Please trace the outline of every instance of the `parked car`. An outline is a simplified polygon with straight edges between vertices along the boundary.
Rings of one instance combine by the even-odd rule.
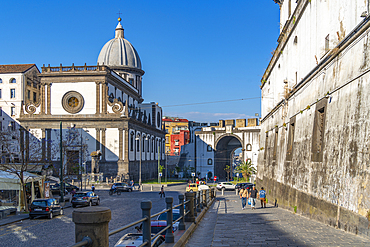
[[[186,192],[197,192],[198,190],[199,185],[195,183],[189,183],[186,189]]]
[[[219,190],[225,189],[226,190],[235,190],[235,185],[230,182],[219,182],[216,187]]]
[[[70,183],[63,183],[63,185],[64,189],[68,191],[69,193],[74,189],[76,190],[74,191],[79,191],[79,188],[77,186],[69,184]],[[55,189],[60,190],[60,184],[58,183],[56,183],[54,187]]]
[[[63,215],[63,209],[59,203],[56,199],[50,198],[52,199],[35,199],[32,203],[31,202],[29,216],[31,220],[35,217],[40,216],[46,216],[50,219],[52,219],[54,215]]]
[[[116,185],[116,190],[119,191],[125,191],[132,192],[133,188],[132,190],[132,186],[131,186],[126,183],[114,183],[115,187]]]
[[[200,185],[198,187],[199,192],[200,191],[209,189],[209,186],[208,186],[204,184]]]
[[[140,246],[143,242],[143,238],[141,233],[127,233],[129,234],[125,234],[122,238],[121,237],[118,241],[114,246],[117,247],[135,247]],[[153,247],[157,247],[161,245],[165,240],[163,236],[161,235],[159,235],[151,241],[151,246]],[[155,234],[151,234],[152,238]]]
[[[235,187],[238,191],[239,192],[242,187],[246,188],[250,187],[250,190],[254,184],[252,183],[237,183]]]
[[[71,201],[72,205],[72,207],[76,207],[77,205],[90,206],[95,205],[99,205],[100,203],[100,199],[98,195],[91,191],[87,191],[89,192],[78,192],[73,196]]]
[[[50,190],[53,195],[60,195],[60,188],[58,183],[58,185],[54,184],[51,184],[50,186]],[[64,194],[67,195],[68,193],[68,192],[64,187]]]

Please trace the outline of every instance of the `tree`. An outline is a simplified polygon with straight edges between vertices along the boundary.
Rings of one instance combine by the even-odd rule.
[[[227,175],[227,181],[229,181],[229,175],[231,170],[229,165],[226,165],[224,169],[226,171]]]
[[[19,178],[21,189],[19,196],[19,206],[23,207],[27,212],[28,210],[26,191],[26,184],[29,177],[27,172],[38,171],[38,167],[46,164],[45,156],[42,153],[43,140],[38,139],[36,131],[28,131],[21,127],[20,125],[18,130],[15,125],[11,125],[7,130],[0,129],[0,145],[1,149],[0,170],[2,170],[12,174]],[[27,147],[25,146],[27,141]]]
[[[248,161],[243,161],[236,169],[236,171],[242,173],[243,177],[245,177],[248,182],[252,174],[256,174],[256,170],[253,166],[253,165],[250,160],[246,160]]]

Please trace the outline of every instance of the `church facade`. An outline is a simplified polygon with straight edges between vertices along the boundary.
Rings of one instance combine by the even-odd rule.
[[[164,163],[164,132],[162,128],[162,110],[157,103],[143,103],[142,92],[142,77],[144,73],[141,67],[141,62],[137,52],[130,42],[124,38],[124,31],[119,21],[115,31],[115,38],[107,42],[100,52],[96,66],[61,66],[55,67],[43,66],[40,75],[40,96],[37,102],[29,101],[22,104],[18,121],[25,130],[24,135],[34,134],[43,142],[42,151],[44,160],[58,166],[59,149],[55,152],[54,148],[59,140],[59,129],[61,123],[63,130],[63,142],[73,132],[74,140],[64,147],[63,155],[69,154],[76,154],[74,163],[86,163],[86,172],[92,172],[89,165],[91,161],[90,154],[97,151],[101,153],[98,171],[109,177],[121,176],[121,178],[139,180],[139,175],[143,179],[155,178],[158,173],[158,165]],[[25,136],[25,146],[29,145]]]

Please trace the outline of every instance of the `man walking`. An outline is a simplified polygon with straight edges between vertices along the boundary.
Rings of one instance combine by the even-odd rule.
[[[260,192],[259,190],[259,195],[261,203],[261,208],[266,208],[266,192],[262,186]]]
[[[162,196],[165,197],[164,187],[162,184],[161,190],[159,194],[160,194],[160,198],[162,198]]]
[[[244,187],[243,186],[239,193],[239,195],[242,200],[242,210],[244,210],[246,206],[248,195],[248,190]]]
[[[256,199],[258,198],[258,191],[256,190],[254,184],[252,188],[252,189],[249,194],[249,195],[251,202],[251,206],[252,210],[255,210]]]

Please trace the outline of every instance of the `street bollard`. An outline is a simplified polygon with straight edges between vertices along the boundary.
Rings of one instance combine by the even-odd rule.
[[[224,195],[224,190],[226,189],[222,188],[221,192],[222,190],[222,195]]]
[[[153,185],[151,185],[151,191],[153,191]]]
[[[185,195],[186,201],[190,201],[186,204],[186,211],[189,212],[186,216],[185,219],[186,222],[193,222],[195,221],[194,212],[194,195],[195,193],[190,192],[186,192]]]
[[[165,202],[166,200],[167,208],[171,210],[167,212],[167,226],[171,225],[169,226],[171,227],[167,229],[165,237],[165,242],[168,243],[174,243],[173,226],[173,213],[172,209],[173,203],[173,197],[166,197]]]
[[[147,218],[146,219],[143,223],[142,231],[143,237],[143,244],[146,240],[147,242],[148,243],[143,246],[145,247],[150,247],[151,245],[151,214],[152,202],[148,200],[146,200],[141,202],[142,216],[143,218]]]
[[[235,188],[235,195],[238,195],[238,189]]]
[[[196,195],[197,200],[197,204],[196,207],[197,205],[196,210],[197,212],[201,212],[200,203],[200,191],[198,191]]]
[[[109,235],[108,224],[111,219],[111,210],[106,207],[89,207],[85,208],[75,209],[72,214],[72,219],[75,224],[75,243],[82,241],[85,237],[89,237],[92,242],[91,247],[109,247]]]
[[[197,205],[197,197],[195,192],[194,194],[194,216],[197,217],[197,207],[196,209]]]
[[[179,230],[185,230],[184,215],[184,195],[178,195],[179,200],[179,204],[181,204],[180,207],[180,216],[182,216],[182,218],[179,222]]]

